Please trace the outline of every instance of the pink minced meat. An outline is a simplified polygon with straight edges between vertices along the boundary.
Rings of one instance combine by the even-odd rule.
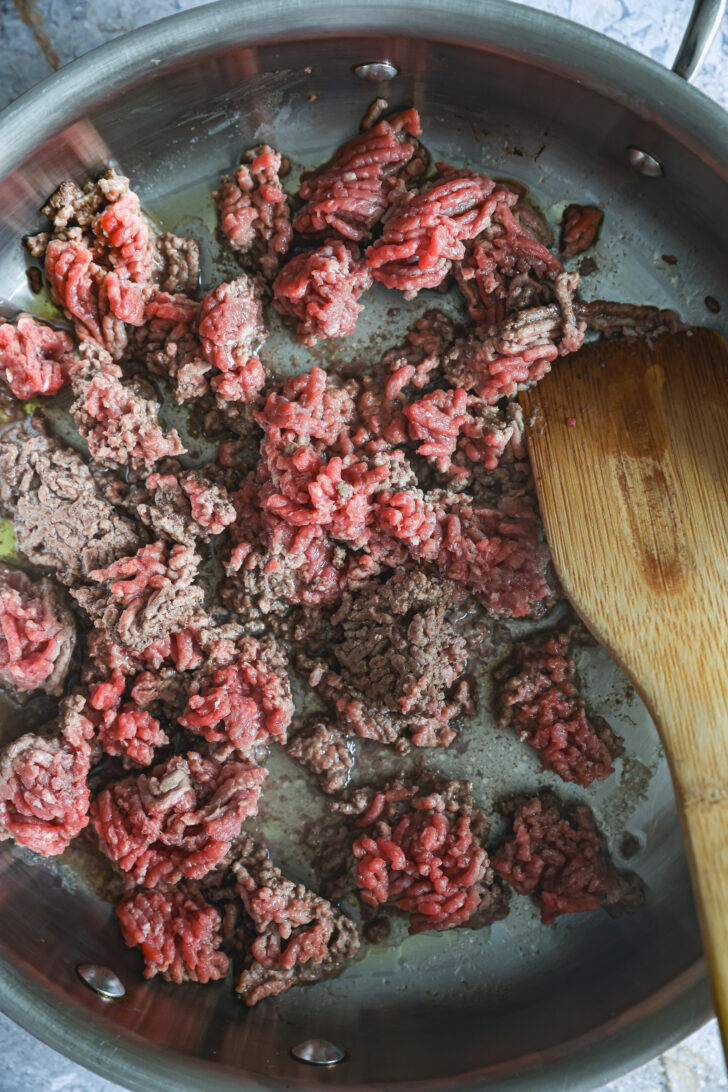
[[[141,766],[148,766],[153,762],[155,749],[170,742],[158,722],[148,711],[140,708],[132,701],[122,701],[127,681],[119,670],[115,670],[110,680],[99,684],[90,691],[86,714],[96,728],[98,741],[108,755],[124,757]]]
[[[382,236],[368,249],[366,259],[375,279],[387,287],[402,291],[406,299],[412,299],[420,289],[437,287],[446,277],[453,261],[461,261],[465,256],[464,241],[474,238],[489,225],[499,198],[494,192],[495,185],[488,176],[465,169],[456,171],[445,164],[437,164],[441,175],[417,193],[405,192],[395,203],[385,218]]]
[[[27,313],[21,313],[14,324],[4,322],[0,326],[0,374],[15,397],[24,400],[40,395],[51,395],[58,392],[68,379],[70,369],[77,359],[71,337],[63,331],[39,322]]]
[[[543,924],[552,924],[558,915],[585,912],[604,906],[609,909],[631,909],[643,901],[641,883],[633,873],[623,875],[616,871],[608,857],[604,840],[598,833],[591,811],[584,804],[567,808],[551,793],[529,799],[517,799],[507,803],[502,810],[513,818],[513,830],[492,858],[493,869],[521,895],[530,895],[540,910]]]
[[[360,242],[369,236],[373,227],[381,218],[391,203],[404,189],[406,182],[417,178],[425,168],[422,157],[416,154],[416,144],[411,138],[422,134],[416,110],[408,110],[379,123],[339,148],[330,161],[313,172],[303,175],[299,196],[305,203],[293,222],[294,229],[302,235],[337,234],[348,240]]]
[[[139,287],[133,285],[124,292],[120,284],[116,285],[119,293],[110,293],[107,284],[108,272],[94,262],[92,252],[81,243],[58,239],[49,242],[45,257],[45,269],[53,302],[62,307],[68,319],[73,322],[79,340],[90,340],[107,350],[114,359],[121,357],[127,345],[125,322],[141,325],[144,320],[143,296]]]
[[[286,671],[286,657],[281,648],[270,638],[243,637],[230,649],[216,655],[217,664],[212,669],[206,668],[193,686],[185,712],[179,723],[200,734],[210,743],[222,744],[226,753],[232,749],[243,755],[250,753],[256,744],[274,740],[285,745],[287,732],[294,710],[289,680]]]
[[[61,694],[76,641],[76,623],[60,589],[49,580],[32,582],[21,570],[0,569],[0,685],[16,691],[31,691],[42,689],[53,694]]]
[[[221,284],[203,298],[199,313],[198,330],[202,352],[205,358],[220,374],[214,375],[209,384],[221,400],[237,402],[251,402],[266,383],[262,364],[256,354],[267,334],[263,321],[261,302],[250,279],[245,274],[233,281]]]
[[[281,259],[288,251],[293,233],[290,221],[290,209],[279,178],[283,163],[280,154],[268,145],[261,145],[246,152],[241,163],[232,176],[224,175],[216,192],[212,195],[220,211],[220,228],[229,245],[240,257],[244,264],[249,264],[270,279],[277,272]]]
[[[469,477],[470,470],[466,462],[481,464],[488,470],[495,469],[513,431],[499,411],[461,388],[446,390],[436,390],[403,407],[402,411],[408,422],[407,430],[410,438],[419,442],[417,453],[426,458],[441,472],[462,479]]]
[[[65,699],[61,704],[56,735],[46,737],[30,734],[22,736],[0,752],[0,838],[12,838],[18,843],[44,856],[60,855],[88,823],[89,793],[86,781],[90,765],[93,725],[82,713],[84,698],[77,695]]]
[[[602,210],[594,206],[583,206],[576,204],[570,204],[564,210],[562,220],[561,251],[565,259],[569,259],[586,250],[595,242],[604,217]]]
[[[188,981],[203,983],[224,978],[229,970],[229,958],[220,949],[222,941],[220,914],[198,892],[187,884],[171,888],[165,887],[152,891],[137,889],[124,896],[116,908],[124,940],[128,947],[140,947],[145,962],[144,977],[151,978],[158,974],[167,981],[179,984]]]
[[[146,479],[146,488],[155,495],[160,490],[160,495],[168,505],[173,501],[175,508],[189,518],[205,537],[221,534],[236,518],[235,507],[227,491],[208,479],[199,471],[190,470],[178,474],[172,473],[154,473]]]
[[[274,305],[279,314],[294,320],[296,335],[303,344],[312,345],[319,339],[348,336],[354,331],[358,315],[364,307],[358,301],[362,293],[372,286],[372,275],[360,259],[357,248],[335,239],[327,239],[323,246],[311,252],[295,256],[282,268],[273,285]]]
[[[614,773],[613,760],[624,752],[623,744],[603,718],[587,716],[583,699],[574,681],[576,667],[569,653],[572,632],[549,633],[516,643],[510,657],[499,669],[497,675],[496,704],[499,728],[511,728],[537,752],[543,769],[551,769],[566,781],[574,781],[585,787]]]
[[[152,889],[161,882],[173,884],[182,879],[201,879],[226,855],[232,842],[240,833],[243,821],[257,813],[258,798],[267,772],[264,768],[237,761],[218,763],[191,750],[151,769],[115,782],[100,792],[91,805],[91,818],[99,838],[99,846],[118,868],[136,883]]]

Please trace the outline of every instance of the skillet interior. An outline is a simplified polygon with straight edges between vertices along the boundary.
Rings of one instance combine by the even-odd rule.
[[[395,13],[379,2],[367,8],[367,22],[392,29],[379,35],[331,32],[358,19],[353,3],[317,10],[315,21],[296,4],[267,5],[264,18],[253,5],[216,5],[218,33],[202,11],[184,16],[169,35],[138,32],[129,47],[108,46],[87,63],[89,112],[69,105],[61,134],[48,139],[0,185],[0,289],[13,311],[31,306],[17,237],[35,226],[37,207],[63,176],[83,177],[111,157],[132,177],[144,203],[169,229],[187,225],[205,243],[206,226],[188,220],[221,170],[236,162],[241,149],[266,138],[303,164],[316,162],[350,132],[378,89],[351,74],[351,65],[387,55],[402,71],[386,92],[393,106],[415,102],[434,156],[528,182],[542,209],[556,218],[564,201],[595,201],[605,209],[605,227],[595,255],[600,269],[584,281],[584,293],[672,306],[691,322],[721,325],[702,303],[706,294],[728,301],[724,261],[727,228],[718,214],[725,191],[725,153],[702,146],[700,125],[685,126],[689,102],[672,78],[615,46],[599,46],[557,20],[492,4],[400,5]],[[137,956],[123,950],[110,909],[57,870],[37,867],[5,846],[0,853],[1,978],[5,1011],[45,1039],[105,1075],[136,1088],[238,1088],[255,1084],[449,1087],[590,1088],[684,1034],[708,1014],[708,998],[689,881],[667,768],[648,714],[618,671],[599,650],[583,659],[587,695],[625,737],[633,761],[589,796],[616,852],[626,831],[636,835],[641,848],[630,863],[648,883],[646,909],[618,922],[598,913],[542,929],[530,908],[520,901],[507,921],[488,931],[412,938],[400,947],[382,947],[333,983],[291,993],[248,1012],[225,989],[141,984]],[[467,746],[427,760],[430,766],[473,779],[482,805],[507,792],[548,783],[514,741],[499,737],[485,711],[466,730]],[[301,809],[302,786],[281,762],[270,802],[272,848],[305,879],[308,862],[279,832]],[[105,1005],[76,980],[73,966],[87,959],[115,968],[129,989],[125,1001]],[[334,1071],[302,1067],[287,1053],[293,1044],[319,1034],[343,1045],[349,1058]],[[391,343],[413,312],[389,314],[393,296],[382,291],[373,325],[362,323],[351,351],[364,359],[373,328]],[[643,143],[666,163],[664,179],[643,179],[625,166],[624,147]],[[287,368],[317,356],[278,342],[278,360]],[[575,84],[576,44],[593,75]],[[6,118],[5,132],[19,134],[23,103]],[[63,75],[45,86],[48,98],[63,91]],[[257,47],[233,48],[261,29]],[[275,40],[285,15],[289,29],[286,40]],[[176,49],[191,56],[161,64]]]

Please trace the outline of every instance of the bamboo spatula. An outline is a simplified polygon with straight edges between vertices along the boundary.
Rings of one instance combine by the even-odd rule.
[[[724,1045],[728,1044],[728,348],[719,333],[699,329],[646,341],[597,343],[558,364],[538,387],[520,396],[528,423],[527,439],[543,520],[554,563],[566,595],[591,630],[633,680],[655,720],[668,758],[687,845],[704,943]]]

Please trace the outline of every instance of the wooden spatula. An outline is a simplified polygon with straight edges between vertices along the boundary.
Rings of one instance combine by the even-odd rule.
[[[704,943],[724,1045],[728,1044],[728,348],[719,333],[699,328],[693,332],[661,336],[651,343],[615,341],[591,345],[557,365],[538,387],[520,396],[528,423],[527,440],[547,538],[566,595],[590,629],[632,679],[655,719],[669,763],[687,845]]]

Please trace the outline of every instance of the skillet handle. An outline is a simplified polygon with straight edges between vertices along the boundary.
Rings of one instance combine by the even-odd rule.
[[[718,31],[726,6],[726,0],[695,0],[694,6],[687,29],[672,68],[675,73],[690,82],[697,73]]]

